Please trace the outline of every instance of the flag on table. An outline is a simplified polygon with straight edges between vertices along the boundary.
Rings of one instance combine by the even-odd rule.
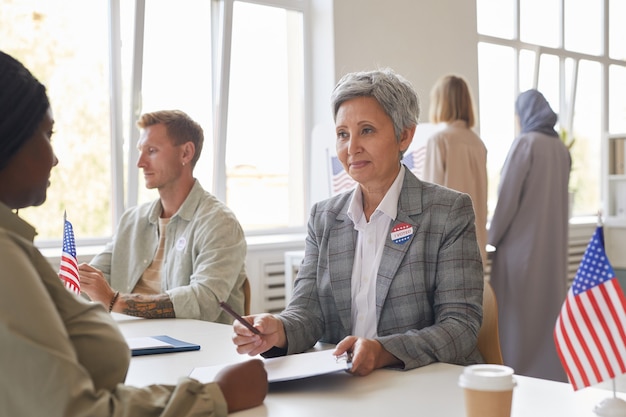
[[[593,385],[626,373],[626,300],[605,253],[603,231],[602,226],[598,226],[587,248],[556,323],[554,334],[555,344],[562,363],[572,385],[575,390]]]
[[[64,219],[64,231],[62,253],[59,275],[60,278],[68,289],[80,295],[80,282],[79,277],[74,234],[72,224],[66,219]]]

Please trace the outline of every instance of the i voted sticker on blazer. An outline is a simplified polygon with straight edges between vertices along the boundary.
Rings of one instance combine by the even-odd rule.
[[[395,226],[394,226],[391,232],[390,236],[392,241],[397,244],[402,244],[410,239],[413,233],[413,227],[409,224],[405,223],[401,223]]]
[[[183,236],[181,236],[176,243],[176,248],[179,252],[184,250],[185,247],[187,243],[186,238]]]

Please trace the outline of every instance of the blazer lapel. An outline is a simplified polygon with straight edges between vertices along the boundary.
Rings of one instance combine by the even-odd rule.
[[[399,199],[396,219],[392,223],[384,247],[380,265],[378,271],[376,287],[376,307],[377,321],[380,320],[380,314],[392,282],[402,261],[405,257],[419,227],[418,216],[422,210],[421,194],[422,184],[407,168],[405,171],[405,177]],[[405,236],[406,240],[399,238],[400,232],[408,230],[411,227],[411,234]]]
[[[354,225],[347,215],[347,210],[350,200],[348,197],[344,206],[336,217],[336,222],[332,227],[329,234],[328,251],[328,264],[330,281],[337,311],[343,327],[348,331],[352,328],[351,321],[351,280],[357,235]]]

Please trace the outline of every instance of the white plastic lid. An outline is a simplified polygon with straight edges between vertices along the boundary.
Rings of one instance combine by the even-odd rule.
[[[464,368],[464,372],[459,376],[459,386],[469,389],[491,391],[507,391],[512,389],[516,386],[516,382],[513,376],[514,372],[512,368],[503,365],[485,364],[471,365]]]

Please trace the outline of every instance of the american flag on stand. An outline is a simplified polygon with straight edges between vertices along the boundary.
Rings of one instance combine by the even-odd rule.
[[[72,224],[64,217],[64,231],[62,253],[59,275],[60,279],[64,282],[65,287],[77,294],[80,294],[80,282],[79,277],[74,234]]]
[[[556,348],[569,379],[575,390],[593,385],[626,373],[626,300],[605,253],[603,231],[602,226],[598,226],[587,248],[556,323],[554,334]]]

